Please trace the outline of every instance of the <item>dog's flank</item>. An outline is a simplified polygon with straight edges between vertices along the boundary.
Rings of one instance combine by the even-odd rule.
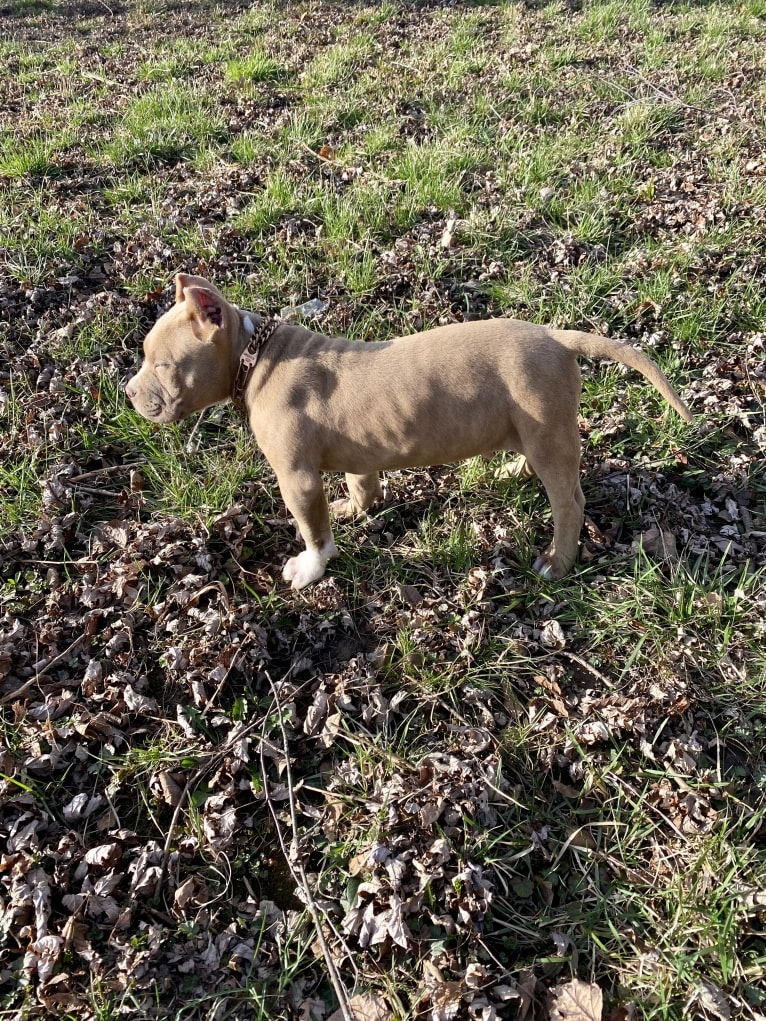
[[[579,481],[580,445],[577,420],[581,383],[577,355],[613,359],[641,372],[684,419],[691,422],[691,413],[657,365],[634,347],[608,338],[574,331],[551,329],[510,319],[494,319],[447,326],[387,342],[365,343],[326,337],[295,325],[281,324],[269,334],[244,378],[243,395],[252,432],[275,472],[284,501],[297,522],[306,550],[286,563],[282,576],[298,589],[322,576],[328,559],[337,553],[320,472],[328,470],[345,472],[350,496],[332,505],[336,516],[346,517],[365,512],[380,495],[379,470],[434,465],[508,449],[519,453],[518,474],[538,474],[552,505],[554,541],[534,563],[535,571],[548,578],[562,577],[575,561],[585,505]],[[161,317],[144,342],[145,362],[125,388],[137,411],[155,422],[172,422],[232,396],[243,353],[263,321],[259,315],[239,311],[207,280],[180,274],[176,278],[176,305]]]

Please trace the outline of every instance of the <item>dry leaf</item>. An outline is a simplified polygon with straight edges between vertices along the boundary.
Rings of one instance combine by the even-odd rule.
[[[448,981],[435,988],[431,994],[433,1008],[431,1016],[438,1021],[450,1021],[459,1010],[465,986],[462,981]]]
[[[180,801],[183,791],[183,775],[179,773],[173,773],[164,769],[157,775],[163,799],[166,803],[175,808]]]
[[[316,736],[321,730],[328,711],[328,698],[325,691],[319,689],[315,693],[312,705],[309,707],[304,724],[304,733],[309,736]]]
[[[728,1000],[720,988],[711,981],[704,979],[698,983],[688,1001],[687,1008],[695,1002],[708,1014],[722,1021],[730,1021],[731,1015],[731,1008]]]
[[[118,864],[122,857],[122,849],[118,843],[106,843],[92,848],[87,851],[85,855],[85,860],[88,864],[103,868],[108,867],[113,867]]]
[[[192,875],[179,885],[174,894],[174,902],[176,907],[181,910],[185,909],[188,905],[196,906],[203,905],[209,896],[206,881],[201,877],[196,875]]]
[[[561,650],[566,646],[566,638],[559,622],[554,619],[549,619],[543,626],[541,630],[540,641],[545,648]]]
[[[640,534],[633,544],[634,548],[642,547],[646,553],[662,561],[673,563],[677,562],[678,558],[675,535],[667,530],[654,526]]]
[[[88,817],[95,811],[103,805],[105,799],[100,795],[90,796],[86,793],[82,792],[73,797],[62,809],[62,813],[67,822],[72,824]]]
[[[488,983],[491,977],[491,971],[485,966],[474,962],[469,964],[465,971],[464,981],[466,986],[470,989],[481,989]]]
[[[374,993],[352,995],[348,1003],[354,1021],[387,1021],[391,1016],[391,1012],[382,997]],[[326,1021],[343,1021],[344,1017],[343,1011],[338,1009]]]
[[[369,869],[370,861],[370,848],[353,856],[349,860],[348,867],[349,874],[353,877]]]
[[[130,684],[126,684],[123,695],[126,707],[130,712],[141,713],[153,713],[157,711],[157,703],[155,699],[150,697],[139,694]]]
[[[454,239],[454,236],[458,221],[454,211],[450,211],[445,227],[440,240],[440,244],[443,249],[447,249],[451,247]]]
[[[552,1004],[550,1014],[551,1021],[601,1021],[603,999],[601,990],[596,984],[584,982],[578,979],[574,979],[567,984],[556,986],[552,991]]]
[[[401,599],[407,605],[413,608],[418,607],[423,601],[423,597],[419,589],[413,585],[405,584],[398,586]]]

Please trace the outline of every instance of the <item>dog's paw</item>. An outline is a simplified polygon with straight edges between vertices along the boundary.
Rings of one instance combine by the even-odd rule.
[[[511,461],[511,463],[508,467],[506,477],[508,479],[534,479],[534,470],[522,452],[516,459]]]
[[[358,509],[350,498],[341,498],[331,502],[330,506],[333,517],[338,520],[351,520],[361,515],[362,512]]]
[[[562,578],[568,572],[568,567],[562,564],[560,560],[556,555],[552,555],[545,553],[536,559],[533,565],[534,571],[546,580],[554,580]]]
[[[289,559],[283,569],[282,575],[284,580],[290,582],[293,589],[300,589],[323,577],[328,560],[339,551],[333,541],[324,551],[305,550],[298,555]]]
[[[517,458],[499,468],[496,473],[497,480],[518,479],[528,479],[534,477],[535,473],[524,455],[519,455]]]
[[[321,578],[325,572],[326,560],[321,555],[311,551],[305,550],[297,556],[290,558],[284,566],[282,574],[284,580],[290,582],[293,589],[300,589]]]

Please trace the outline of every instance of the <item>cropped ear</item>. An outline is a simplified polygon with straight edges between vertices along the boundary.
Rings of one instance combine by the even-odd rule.
[[[195,285],[185,287],[183,295],[195,334],[199,339],[207,341],[213,339],[218,330],[225,325],[223,298],[213,290]]]
[[[183,302],[185,300],[184,295],[184,290],[190,283],[190,279],[189,275],[182,273],[178,273],[175,277],[175,300],[176,304]]]
[[[220,291],[209,281],[203,277],[191,275],[186,273],[179,272],[175,277],[175,297],[176,303],[182,303],[185,299],[185,290],[192,286],[198,286],[206,289],[222,297]]]

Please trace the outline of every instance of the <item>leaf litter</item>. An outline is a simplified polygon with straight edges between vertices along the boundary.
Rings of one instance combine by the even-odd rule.
[[[747,708],[727,707],[729,739],[710,725],[700,636],[680,626],[675,660],[637,670],[598,654],[573,624],[565,599],[519,598],[522,580],[513,533],[492,508],[473,514],[477,566],[462,574],[440,564],[393,586],[328,579],[279,610],[270,601],[287,524],[275,519],[254,573],[240,564],[259,525],[250,506],[232,505],[205,527],[161,514],[145,520],[145,479],[120,440],[104,445],[103,378],[124,379],[137,341],[167,297],[160,288],[136,299],[119,285],[143,273],[157,282],[178,268],[179,253],[148,223],[126,239],[103,204],[97,167],[77,152],[50,182],[50,210],[81,218],[89,202],[105,224],[82,229],[76,259],[53,261],[40,282],[2,276],[3,317],[14,325],[1,380],[4,407],[18,399],[22,411],[3,425],[0,449],[36,451],[40,506],[4,543],[5,592],[0,620],[0,691],[6,722],[0,753],[1,915],[0,979],[10,1004],[30,1016],[60,1013],[94,1017],[92,988],[112,998],[120,1015],[159,1016],[193,999],[237,1003],[253,988],[267,990],[272,1011],[320,1020],[330,1014],[327,954],[351,991],[346,1007],[357,1019],[391,1017],[397,1004],[380,976],[396,975],[400,997],[418,1017],[600,1019],[602,986],[575,976],[582,939],[561,931],[618,874],[645,892],[686,862],[737,802],[757,820],[747,780],[731,798],[716,763],[747,776],[748,748],[763,722]],[[766,530],[750,479],[763,451],[763,335],[732,332],[726,350],[709,349],[688,389],[695,405],[729,423],[729,442],[697,489],[620,456],[586,453],[586,469],[595,488],[584,559],[596,569],[607,556],[645,554],[666,572],[684,555],[724,559],[733,571],[763,565]],[[443,209],[373,252],[380,272],[379,302],[412,300],[407,328],[487,311],[486,286],[507,272],[501,262],[463,246],[466,221]],[[681,236],[689,243],[690,272],[705,278],[712,292],[738,277],[763,282],[763,262],[693,248],[709,227],[740,214],[701,179],[695,162],[676,151],[672,167],[653,169],[636,225],[650,237]],[[246,194],[263,187],[263,173],[227,165],[205,175],[180,163],[165,172],[165,226],[204,225],[215,253],[201,269],[222,280],[250,269],[249,241],[227,225]],[[363,550],[396,544],[433,498],[448,507],[459,487],[453,470],[395,474],[388,484],[399,509],[358,529]],[[601,247],[566,234],[542,239],[529,264],[544,293],[605,258]],[[618,795],[644,810],[655,826],[622,860],[600,835],[604,805]],[[120,341],[92,357],[66,357],[66,345],[93,324],[124,323]],[[728,994],[705,976],[688,991],[687,1007],[723,1019],[733,1016]],[[280,107],[224,97],[231,124],[279,127]],[[138,49],[119,64],[107,56],[99,70],[138,95]],[[742,678],[748,667],[746,646],[734,643],[715,660],[722,677]],[[422,141],[435,133],[422,107],[401,107],[402,132]],[[650,347],[666,343],[648,305],[633,337]],[[629,746],[640,777],[608,772],[614,746]],[[293,981],[282,979],[283,963],[297,937],[309,947]],[[738,891],[752,901],[747,939],[760,940],[764,921],[757,893]],[[600,590],[619,607],[627,595],[627,580],[601,577]],[[437,3],[419,30],[439,40],[447,16]],[[43,40],[58,25],[18,19],[18,31]],[[289,244],[316,225],[294,217],[279,228]],[[696,609],[714,617],[728,596],[712,590]],[[623,430],[625,417],[618,400],[601,432]],[[418,267],[423,254],[443,260],[441,280]],[[627,1017],[635,1008],[616,982],[609,994]],[[341,328],[348,297],[326,289]],[[488,171],[475,182],[491,204],[497,187]],[[534,766],[518,760],[519,732],[534,751]],[[391,37],[406,38],[413,15],[402,13]],[[638,254],[636,279],[661,268]],[[5,109],[13,109],[18,85],[5,81]],[[104,43],[117,28],[98,10]],[[578,804],[577,826],[563,827],[569,804]],[[180,16],[187,32],[200,32],[198,19]],[[613,526],[631,510],[630,535]],[[642,967],[654,957],[640,934]],[[489,669],[496,684],[477,683]]]

